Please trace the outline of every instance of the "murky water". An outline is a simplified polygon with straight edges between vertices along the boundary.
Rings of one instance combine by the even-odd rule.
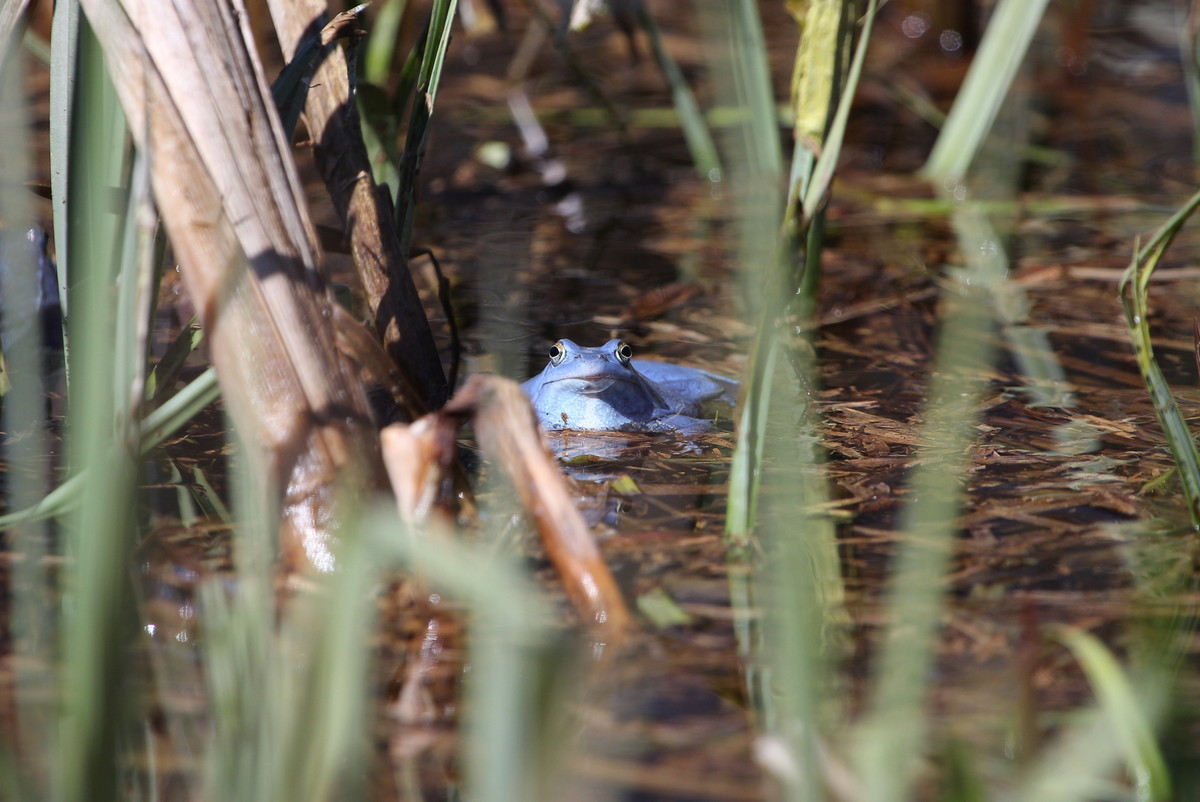
[[[1115,286],[1134,246],[1192,186],[1190,123],[1166,6],[1137,10],[1101,3],[1091,20],[1052,11],[1013,101],[1031,104],[1026,124],[1039,151],[1018,180],[1020,193],[1011,208],[1013,279],[1030,310],[1022,324],[1044,333],[1065,373],[1064,406],[1039,406],[1007,338],[985,397],[956,561],[934,697],[945,736],[978,743],[999,754],[1012,736],[1014,699],[1028,698],[1037,710],[1067,709],[1089,696],[1081,675],[1062,655],[1047,656],[1038,633],[1052,623],[1069,622],[1110,637],[1130,612],[1129,524],[1151,515],[1140,487],[1170,466],[1129,347]],[[916,92],[944,110],[969,62],[929,4],[885,8],[831,208],[818,343],[820,397],[834,498],[846,517],[838,533],[858,648],[846,669],[852,681],[865,677],[899,511],[903,506],[936,330],[938,276],[959,257],[944,216],[928,213],[928,190],[905,174],[921,165],[937,132],[904,97]],[[447,186],[445,216],[430,234],[455,255],[467,298],[479,294],[476,346],[502,369],[532,371],[542,344],[562,335],[587,343],[618,335],[654,353],[737,374],[750,335],[729,281],[733,247],[713,187],[691,175],[679,141],[666,132],[633,128],[634,149],[615,147],[610,131],[550,125],[551,150],[564,160],[581,214],[572,217],[544,189],[492,198],[528,176],[472,174],[483,195],[474,205]],[[701,460],[672,464],[634,451],[630,469],[606,465],[595,479],[631,474],[643,491],[597,517],[601,541],[626,590],[635,598],[662,590],[692,617],[689,623],[658,629],[650,625],[585,708],[578,782],[607,799],[757,799],[767,788],[756,762],[728,604],[720,496],[729,450],[720,444]],[[1191,238],[1179,242],[1154,291],[1157,344],[1170,379],[1183,388],[1196,382],[1189,322],[1196,312]],[[606,72],[604,86],[631,106],[656,79],[644,63]],[[793,35],[786,19],[764,6],[778,86],[785,86]],[[532,95],[539,111],[573,107],[582,98],[549,69]],[[635,311],[648,290],[675,282],[697,289],[651,316]],[[600,30],[585,36],[580,52],[596,59],[616,35]],[[463,126],[468,139],[509,138],[502,126]],[[667,14],[663,24],[686,34],[686,20]]]
[[[1137,237],[1153,230],[1194,184],[1191,121],[1174,44],[1173,4],[1093,3],[1091,19],[1055,8],[1019,83],[1036,149],[1011,208],[1013,283],[1030,308],[1021,324],[1044,333],[1068,380],[1059,404],[1038,404],[1010,339],[1004,339],[983,401],[933,692],[941,733],[1002,754],[1012,737],[1014,705],[1065,711],[1089,694],[1081,674],[1061,652],[1047,652],[1038,633],[1050,623],[1069,622],[1111,639],[1132,614],[1131,523],[1180,512],[1172,496],[1148,502],[1140,490],[1171,466],[1129,346],[1116,288]],[[640,352],[740,376],[753,332],[733,281],[735,248],[720,186],[695,175],[677,129],[632,124],[624,131],[571,119],[595,104],[551,49],[539,56],[527,87],[533,109],[546,120],[547,152],[526,154],[505,106],[503,76],[525,20],[513,12],[513,33],[458,38],[439,98],[416,244],[434,249],[451,278],[469,368],[524,378],[540,369],[547,345],[562,336],[593,345],[618,335]],[[869,671],[883,590],[914,454],[934,339],[940,276],[959,256],[943,209],[930,209],[930,191],[912,176],[937,134],[913,96],[944,109],[966,69],[972,31],[930,2],[891,3],[882,12],[831,207],[817,342],[818,393],[854,646],[844,674],[855,692]],[[639,631],[623,649],[581,670],[560,799],[755,800],[767,796],[734,631],[722,521],[733,434],[720,431],[690,444],[639,436],[613,443],[561,442],[582,506],[625,594],[641,611]],[[187,745],[203,725],[194,592],[199,577],[229,571],[230,529],[201,498],[224,495],[224,443],[214,414],[162,450],[163,486],[141,552],[147,659],[162,681],[154,698],[174,727],[153,733],[178,760],[163,776],[195,772]],[[385,800],[418,786],[429,800],[451,798],[464,635],[451,604],[429,606],[429,594],[398,581],[376,592],[380,621],[375,681],[373,793]],[[1156,347],[1187,414],[1194,417],[1196,369],[1192,331],[1200,273],[1194,269],[1195,236],[1184,236],[1159,272],[1152,293]],[[573,40],[576,53],[618,109],[661,109],[670,102],[651,58],[631,61],[621,33],[605,21]],[[670,3],[651,3],[689,77],[702,72],[693,20]],[[762,4],[777,87],[787,87],[795,28],[777,4]],[[530,568],[572,626],[559,583],[536,545],[523,537]],[[500,168],[477,157],[486,142],[512,158]],[[173,467],[191,491],[174,498]]]

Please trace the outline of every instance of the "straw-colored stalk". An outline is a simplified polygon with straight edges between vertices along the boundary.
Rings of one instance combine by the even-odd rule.
[[[547,451],[528,402],[517,383],[497,375],[473,374],[441,412],[426,416],[411,426],[399,424],[387,427],[382,434],[385,462],[402,517],[411,528],[420,525],[432,514],[444,524],[448,516],[437,514],[437,496],[454,459],[454,430],[460,421],[469,417],[483,452],[500,465],[537,528],[547,555],[558,570],[569,598],[584,621],[604,631],[610,642],[618,639],[630,624],[630,615],[620,590],[573,499],[565,479]]]
[[[283,507],[282,553],[286,566],[331,568],[330,544],[334,482],[344,484],[360,469],[372,483],[380,476],[377,445],[365,395],[347,364],[339,356],[328,324],[330,309],[317,269],[318,251],[312,226],[304,210],[301,188],[252,43],[241,3],[151,3],[139,0],[110,3],[88,0],[82,4],[100,39],[136,144],[150,155],[153,189],[187,286],[211,338],[213,358],[228,407],[242,440]]]

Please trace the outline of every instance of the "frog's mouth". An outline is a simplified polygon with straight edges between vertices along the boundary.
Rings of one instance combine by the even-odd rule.
[[[604,375],[593,377],[581,377],[577,376],[559,379],[547,383],[568,387],[574,392],[584,395],[598,395],[603,393],[619,382],[633,383],[626,379],[609,375]]]

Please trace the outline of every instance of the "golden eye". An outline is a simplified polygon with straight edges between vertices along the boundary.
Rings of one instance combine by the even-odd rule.
[[[622,363],[628,363],[632,357],[633,353],[629,345],[621,341],[616,350],[616,354]]]
[[[554,344],[549,351],[549,358],[553,364],[558,364],[563,358],[566,352],[560,341]]]

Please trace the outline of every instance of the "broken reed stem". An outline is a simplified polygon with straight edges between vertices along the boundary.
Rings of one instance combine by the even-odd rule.
[[[484,451],[501,465],[525,507],[534,517],[548,556],[560,573],[569,597],[588,622],[601,625],[609,632],[621,632],[629,627],[630,616],[623,597],[569,491],[564,476],[547,451],[528,401],[517,383],[495,375],[479,374],[471,376],[445,408],[449,414],[472,416],[476,435]]]

